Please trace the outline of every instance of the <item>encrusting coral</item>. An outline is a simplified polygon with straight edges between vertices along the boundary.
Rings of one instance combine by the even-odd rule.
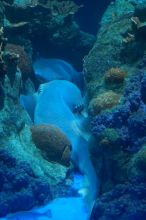
[[[127,74],[126,71],[122,70],[123,69],[116,67],[118,68],[111,68],[106,72],[104,77],[105,81],[105,83],[110,85],[111,84],[118,84],[118,85],[123,83],[125,78]]]
[[[119,95],[112,91],[107,91],[109,92],[105,92],[100,94],[96,97],[92,99],[89,105],[89,106],[88,110],[91,115],[94,116],[100,113],[101,111],[109,109],[113,107],[118,104],[119,100]]]

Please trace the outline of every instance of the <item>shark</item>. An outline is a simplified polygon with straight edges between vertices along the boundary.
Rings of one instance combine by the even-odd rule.
[[[84,197],[87,207],[92,207],[92,204],[96,196],[97,192],[97,188],[99,184],[95,171],[90,158],[89,147],[88,145],[89,141],[89,136],[83,131],[82,126],[82,120],[74,113],[74,109],[76,106],[83,105],[83,98],[79,89],[76,85],[71,82],[64,80],[53,80],[53,81],[41,85],[39,90],[40,92],[38,96],[37,102],[34,115],[34,124],[38,125],[39,124],[50,124],[54,125],[62,130],[62,131],[67,137],[71,142],[72,145],[71,158],[74,164],[78,167],[80,171],[84,176],[83,186],[80,190],[80,194]]]
[[[73,82],[75,84],[82,90],[84,86],[84,77],[82,72],[78,72],[74,69],[72,65],[65,61],[61,59],[54,59],[38,58],[40,59],[36,59],[33,63],[33,66],[34,72],[37,78],[42,82],[48,82],[54,80],[65,80]]]

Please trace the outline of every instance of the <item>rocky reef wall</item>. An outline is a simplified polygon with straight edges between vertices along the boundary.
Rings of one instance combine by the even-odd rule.
[[[0,2],[0,193],[0,218],[8,214],[23,210],[29,210],[35,206],[41,205],[59,196],[67,196],[67,194],[73,195],[74,192],[67,190],[71,184],[71,179],[69,183],[65,180],[68,169],[69,149],[70,143],[58,129],[49,127],[32,127],[32,123],[25,110],[20,106],[19,99],[20,93],[29,91],[33,88],[31,86],[37,87],[39,84],[34,75],[32,67],[32,63],[33,59],[39,56],[56,57],[58,53],[62,58],[66,58],[80,69],[82,65],[82,58],[86,55],[93,44],[94,40],[93,36],[81,31],[74,20],[74,15],[80,7],[72,2],[56,1],[15,1],[7,0]],[[52,138],[58,136],[57,142]],[[39,141],[41,149],[37,147]],[[43,141],[41,142],[43,133]],[[42,148],[45,152],[42,153]],[[47,150],[44,148],[47,146]]]
[[[88,107],[88,111],[91,118],[91,129],[96,139],[96,143],[93,149],[93,158],[97,172],[101,179],[101,196],[97,201],[91,219],[123,219],[130,219],[130,215],[135,219],[144,219],[146,215],[144,208],[141,202],[140,211],[136,209],[136,203],[141,199],[135,195],[134,199],[135,209],[130,205],[130,201],[135,194],[134,190],[138,190],[141,194],[145,189],[144,185],[138,186],[140,184],[144,184],[146,179],[144,174],[145,170],[144,160],[145,154],[145,139],[146,141],[145,125],[146,105],[145,100],[145,83],[146,71],[145,57],[146,49],[145,32],[146,34],[145,23],[146,20],[145,15],[146,5],[144,1],[133,1],[117,0],[111,3],[104,15],[101,22],[101,27],[97,35],[96,42],[91,50],[84,60],[84,71],[89,100]],[[124,207],[125,203],[130,208],[126,211]],[[120,196],[117,192],[118,189],[124,194]],[[123,199],[128,195],[128,200]],[[145,201],[145,197],[141,197],[143,201]],[[128,192],[130,189],[133,191]]]

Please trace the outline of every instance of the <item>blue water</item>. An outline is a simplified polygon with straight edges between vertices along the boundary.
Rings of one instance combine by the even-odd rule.
[[[35,208],[30,211],[21,212],[10,215],[4,218],[0,218],[2,220],[50,220],[88,220],[89,218],[89,214],[86,210],[84,204],[83,198],[79,196],[79,197],[59,198],[56,199],[44,206],[43,207]],[[74,181],[72,187],[77,190],[80,189],[81,184],[82,180],[82,176],[81,175],[77,175],[74,177]]]
[[[102,16],[104,12],[107,7],[113,0],[74,0],[75,3],[79,5],[83,5],[84,7],[81,8],[76,15],[76,20],[79,25],[83,31],[90,33],[95,35],[96,34],[98,30],[100,25],[99,24]]]
[[[88,218],[88,214],[85,210],[84,207],[84,203],[81,197],[71,197],[69,198],[59,198],[54,200],[54,201],[47,205],[41,208],[35,209],[30,212],[20,212],[13,215],[9,215],[9,216],[5,218],[1,218],[1,220],[50,220],[87,220]]]

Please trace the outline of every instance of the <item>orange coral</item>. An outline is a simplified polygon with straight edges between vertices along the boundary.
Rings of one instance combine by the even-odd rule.
[[[118,104],[119,100],[119,95],[116,93],[112,91],[110,91],[102,93],[96,97],[92,99],[89,105],[89,109],[88,109],[90,114],[92,115],[96,115],[100,113],[101,111],[112,108],[113,107]]]
[[[109,69],[106,73],[105,76],[104,80],[105,79],[106,84],[118,84],[123,83],[125,78],[127,74],[125,71],[120,68],[113,68]]]
[[[23,47],[15,44],[7,44],[5,48],[5,50],[19,55],[19,59],[18,66],[20,69],[22,73],[22,77],[25,79],[26,79],[31,76],[32,72],[32,64],[30,59],[28,55],[25,51]]]
[[[69,141],[66,137],[61,131],[60,129],[52,125],[36,125],[38,126],[33,126],[31,127],[32,139],[35,145],[41,150],[42,154],[43,155],[50,161],[58,162],[64,165],[69,165],[70,151],[71,145]]]

